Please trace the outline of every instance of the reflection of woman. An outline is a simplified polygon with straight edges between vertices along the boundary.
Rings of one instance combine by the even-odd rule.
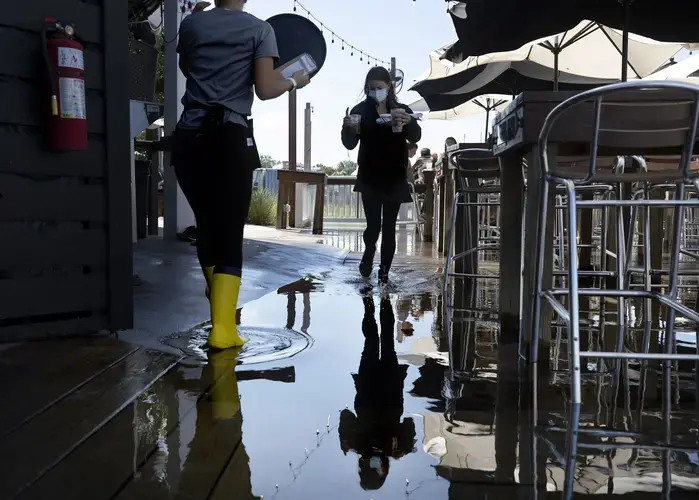
[[[180,498],[193,498],[201,494],[202,485],[216,485],[216,491],[225,493],[225,497],[243,500],[259,499],[252,494],[251,474],[248,456],[242,441],[242,418],[237,378],[235,373],[236,361],[239,349],[209,354],[209,363],[204,369],[201,376],[202,388],[209,387],[209,395],[198,402],[195,435],[191,442],[182,473],[179,490]],[[212,496],[216,498],[215,492],[211,492]]]
[[[405,140],[416,144],[421,138],[421,128],[411,116],[410,108],[398,102],[389,71],[382,67],[374,67],[367,73],[364,90],[367,98],[351,110],[352,116],[345,117],[342,130],[342,142],[347,149],[352,150],[360,143],[358,158],[358,173],[355,191],[361,193],[367,224],[364,239],[366,249],[360,265],[360,272],[365,278],[371,275],[378,237],[382,234],[380,281],[386,283],[396,248],[395,227],[401,204],[412,202],[405,169],[409,159]],[[379,116],[393,113],[393,125],[402,126],[402,131],[395,134],[390,122],[386,125],[376,124]],[[361,118],[359,125],[353,125],[353,119],[358,114]]]
[[[390,459],[397,459],[414,451],[415,439],[415,425],[412,418],[401,419],[403,412],[403,387],[408,367],[399,364],[392,335],[395,318],[388,298],[382,300],[380,308],[381,331],[380,336],[376,322],[373,297],[364,297],[365,313],[362,325],[365,342],[358,373],[353,376],[356,388],[355,409],[356,415],[349,410],[341,412],[339,430],[341,447],[344,452],[353,451],[359,455],[359,473],[361,486],[366,490],[375,490],[382,487],[389,473]]]
[[[252,193],[253,173],[260,165],[250,117],[255,93],[262,100],[273,99],[309,83],[309,77],[300,72],[287,80],[273,67],[278,55],[276,39],[271,25],[243,11],[245,0],[216,0],[216,9],[191,14],[181,22],[177,49],[180,67],[187,80],[182,113],[173,137],[172,163],[180,186],[194,212],[197,226],[197,252],[208,286],[213,327],[209,336],[209,345],[219,350],[242,345],[244,341],[239,337],[234,319],[241,279],[243,255],[243,233]]]

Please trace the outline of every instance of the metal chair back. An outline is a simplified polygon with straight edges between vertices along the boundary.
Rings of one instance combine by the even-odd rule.
[[[539,137],[540,160],[544,174],[559,179],[573,179],[576,184],[587,184],[597,173],[599,155],[612,155],[682,154],[676,173],[687,182],[692,182],[696,175],[691,171],[690,166],[697,140],[697,130],[699,126],[699,86],[684,82],[664,81],[636,81],[607,85],[581,93],[556,106],[546,118]],[[578,143],[589,147],[589,162],[586,176],[582,179],[577,179],[549,164],[548,147],[551,142]],[[574,107],[584,107],[584,113],[576,113],[575,123],[566,112]]]
[[[457,189],[462,192],[471,189],[481,181],[495,180],[500,178],[500,166],[499,159],[495,157],[492,150],[477,148],[471,148],[457,151],[450,155],[450,163],[452,168],[456,169],[458,182]]]

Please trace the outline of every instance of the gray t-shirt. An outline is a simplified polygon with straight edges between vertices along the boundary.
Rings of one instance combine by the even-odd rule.
[[[221,105],[227,109],[225,121],[246,125],[246,118],[250,116],[254,97],[254,60],[263,57],[278,57],[278,50],[274,31],[270,24],[242,11],[218,8],[207,11],[194,13],[185,18],[181,23],[177,50],[180,56],[180,65],[187,80],[186,91],[182,99],[184,110],[180,120],[180,127],[198,127],[205,112],[196,106]]]

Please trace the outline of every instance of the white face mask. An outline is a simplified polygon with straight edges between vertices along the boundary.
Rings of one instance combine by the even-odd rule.
[[[383,102],[387,99],[388,95],[388,89],[380,89],[378,90],[373,90],[369,91],[369,97],[371,98],[378,103],[382,103]]]

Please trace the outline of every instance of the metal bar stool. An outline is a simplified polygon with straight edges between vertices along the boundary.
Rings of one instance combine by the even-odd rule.
[[[699,314],[678,302],[678,276],[682,230],[685,219],[685,207],[699,207],[699,200],[684,198],[688,186],[699,187],[699,178],[689,170],[699,124],[699,87],[686,83],[665,81],[661,82],[632,82],[609,85],[578,94],[559,105],[546,118],[539,139],[542,177],[530,181],[539,182],[542,194],[538,209],[538,238],[535,263],[535,283],[531,321],[532,340],[531,359],[536,359],[542,301],[547,301],[568,327],[571,403],[567,444],[566,483],[572,483],[579,434],[592,435],[602,433],[608,437],[622,437],[628,433],[592,427],[580,427],[579,415],[581,400],[581,359],[650,360],[663,361],[663,403],[666,428],[660,447],[669,456],[671,446],[670,413],[672,388],[671,361],[698,361],[699,354],[677,354],[675,331],[675,315],[679,314],[694,322],[699,322]],[[544,287],[545,245],[549,190],[563,184],[567,193],[567,219],[569,228],[577,227],[577,209],[607,207],[615,208],[617,223],[617,269],[618,281],[616,289],[578,288],[578,264],[575,231],[567,231],[568,246],[566,258],[568,265],[567,288]],[[625,275],[626,259],[623,207],[673,207],[668,292],[632,289]],[[551,169],[548,162],[548,146],[551,133],[562,114],[574,106],[593,102],[593,121],[589,163],[585,177],[577,178]],[[682,156],[675,171],[627,173],[623,174],[599,172],[597,162],[602,135],[609,148],[616,146],[612,138],[641,153],[648,142],[657,149],[682,148]],[[617,299],[619,336],[614,352],[580,350],[580,325],[579,296],[594,296]],[[649,353],[645,341],[643,352],[626,352],[623,340],[626,317],[625,301],[631,298],[654,300],[666,307],[663,341],[664,353]],[[578,201],[577,196],[580,187],[597,183],[616,184],[639,182],[651,185],[669,182],[675,185],[675,199],[619,199]],[[601,125],[605,107],[604,97],[626,91],[636,91],[636,97],[624,100],[625,115],[617,115],[616,122]],[[567,489],[563,497],[572,499],[572,490]],[[662,100],[673,91],[673,100]],[[566,308],[559,297],[568,297]],[[683,94],[683,100],[676,99],[677,94]]]
[[[452,277],[482,277],[477,272],[477,253],[487,250],[499,250],[499,244],[500,168],[498,159],[489,149],[465,149],[454,152],[449,160],[457,175],[457,191],[453,202],[446,250],[445,283]],[[454,255],[454,248],[456,236],[459,207],[465,207],[468,216],[465,231],[466,244],[464,250]],[[453,272],[451,267],[461,259],[467,259],[466,267],[469,272]],[[485,235],[482,235],[481,212],[490,217],[485,226]],[[491,206],[496,208],[494,215],[490,210]],[[489,211],[480,211],[486,206]],[[487,276],[495,279],[500,276]],[[496,222],[492,224],[493,214]]]
[[[426,186],[422,185],[417,185],[413,182],[409,182],[411,192],[411,196],[414,209],[415,217],[416,229],[421,240],[423,237],[423,227],[425,220],[423,213],[423,209],[425,197]]]

